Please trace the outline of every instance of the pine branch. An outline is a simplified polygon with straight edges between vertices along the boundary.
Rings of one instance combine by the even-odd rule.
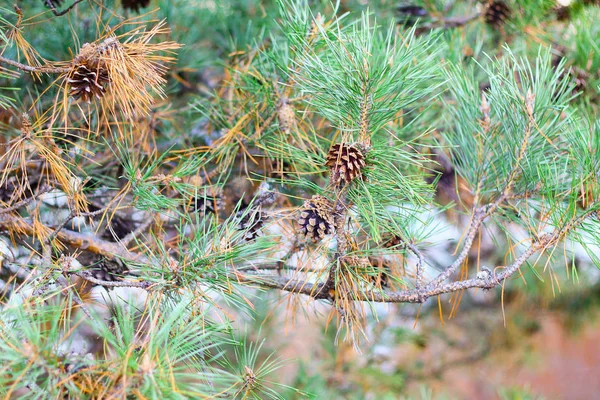
[[[90,271],[85,271],[81,272],[69,272],[69,274],[77,276],[81,278],[94,284],[99,285],[106,287],[129,287],[140,288],[148,290],[152,286],[156,284],[149,281],[140,280],[142,281],[132,281],[128,280],[116,281],[106,281],[98,279],[93,276]]]
[[[66,14],[70,11],[78,4],[84,0],[75,0],[71,5],[62,11],[58,11],[55,6],[53,1],[47,1],[45,2],[55,16],[61,16]]]
[[[58,74],[71,72],[71,68],[57,67],[34,67],[17,62],[13,60],[8,59],[0,55],[0,63],[4,63],[17,68],[21,70],[26,72],[37,73],[58,73]]]

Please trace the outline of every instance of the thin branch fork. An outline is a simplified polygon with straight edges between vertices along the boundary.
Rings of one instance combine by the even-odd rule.
[[[52,12],[55,16],[60,16],[64,15],[70,11],[80,3],[84,0],[75,0],[71,5],[62,11],[58,11],[55,6],[53,1],[48,2],[49,5]]]
[[[533,104],[534,100],[533,95],[529,94],[525,100],[526,110],[529,119],[523,140],[516,156],[515,164],[510,173],[505,187],[499,197],[492,203],[474,210],[470,226],[467,232],[463,249],[455,261],[426,286],[430,289],[437,286],[454,274],[466,259],[470,251],[476,236],[484,221],[497,210],[500,205],[507,200],[512,197],[511,193],[516,181],[521,173],[520,164],[526,154],[530,136],[532,131],[532,127],[535,122],[533,118]]]

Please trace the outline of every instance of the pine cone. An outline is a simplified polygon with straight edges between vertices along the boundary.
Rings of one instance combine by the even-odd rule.
[[[144,8],[148,6],[150,2],[150,0],[122,0],[122,7],[125,9],[129,9],[139,13],[139,8]]]
[[[257,238],[261,233],[261,229],[263,228],[266,215],[262,211],[258,210],[254,210],[245,214],[242,218],[238,226],[238,230],[244,230],[246,231],[243,239],[247,241],[251,241]]]
[[[310,200],[305,201],[304,206],[304,210],[301,211],[301,215],[298,221],[303,235],[311,238],[315,241],[320,241],[324,236],[332,233],[334,228],[333,203],[326,198],[317,194]]]
[[[102,232],[101,237],[106,240],[113,241],[113,242],[117,239],[122,239],[135,230],[138,224],[133,221],[120,216],[120,215],[115,214],[110,217],[106,222],[106,229]]]
[[[392,282],[392,268],[386,263],[382,260],[374,258],[369,259],[372,267],[379,273],[371,276],[371,281],[374,286],[379,287],[383,289],[389,289]]]
[[[349,183],[358,176],[362,176],[361,172],[362,168],[366,166],[364,156],[358,144],[334,144],[327,155],[326,167],[327,166],[331,168],[331,181],[336,185],[343,183]]]
[[[17,193],[18,188],[15,184],[13,180],[6,180],[0,187],[0,201],[4,203],[9,203],[16,198],[19,198],[20,192],[18,196]]]
[[[399,18],[399,22],[405,24],[414,25],[416,21],[420,18],[424,18],[428,16],[427,10],[422,7],[415,5],[407,4],[403,4],[396,8]]]
[[[219,210],[223,208],[224,204],[224,200],[222,190],[219,188],[211,188],[206,190],[200,189],[198,194],[193,200],[191,207],[191,211],[195,211],[199,213],[204,216],[208,213],[217,214]]]
[[[109,259],[105,257],[100,257],[94,263],[89,266],[89,270],[91,271],[93,276],[97,279],[105,281],[117,281],[121,279],[121,276],[129,272],[129,270],[122,260],[118,258]]]
[[[573,79],[575,83],[574,92],[576,93],[580,93],[585,91],[587,87],[587,81],[589,77],[588,72],[578,67],[573,67],[569,73]]]
[[[70,89],[69,94],[76,99],[83,98],[84,101],[90,102],[95,97],[99,99],[106,93],[106,87],[109,82],[108,72],[102,68],[91,68],[84,64],[80,64],[67,80],[70,85]]]
[[[42,0],[44,5],[49,8],[51,9],[55,9],[61,6],[63,1],[64,0]]]
[[[397,247],[401,248],[406,245],[405,244],[405,243],[399,236],[391,234],[386,234],[383,238],[383,247],[388,248],[397,248]]]
[[[278,159],[272,159],[267,166],[267,171],[270,177],[275,178],[280,180],[284,180],[290,177],[294,172],[294,167],[288,162],[284,160]]]
[[[493,0],[488,2],[487,8],[484,15],[486,23],[494,27],[498,27],[504,24],[510,17],[512,13],[510,8],[505,1],[501,0]]]
[[[570,16],[571,10],[569,6],[556,6],[554,10],[556,17],[557,21],[566,21],[570,19],[571,15]]]

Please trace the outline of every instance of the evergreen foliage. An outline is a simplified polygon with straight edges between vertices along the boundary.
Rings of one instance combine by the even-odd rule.
[[[256,330],[247,332],[238,320],[256,317],[272,292],[286,299],[291,320],[315,304],[326,306],[331,346],[347,342],[360,351],[381,303],[439,304],[450,297],[453,315],[464,291],[479,288],[501,295],[529,270],[538,280],[557,280],[553,267],[565,267],[567,280],[579,279],[572,247],[581,246],[598,268],[600,201],[600,125],[597,102],[600,92],[600,6],[576,0],[565,11],[552,1],[415,1],[409,4],[374,2],[369,9],[354,1],[113,1],[30,1],[0,8],[0,302],[0,395],[7,398],[283,398],[336,396],[326,384],[301,367],[296,378],[281,382],[274,377],[284,363]],[[451,261],[442,265],[429,250],[444,233],[438,216],[449,214],[464,219],[464,233]],[[365,389],[364,396],[395,395],[403,389],[405,375],[386,375],[368,364],[361,372],[368,380],[381,382],[381,391]],[[489,269],[480,262],[481,233],[488,231],[496,248]]]

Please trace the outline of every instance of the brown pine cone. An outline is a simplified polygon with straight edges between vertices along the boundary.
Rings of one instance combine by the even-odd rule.
[[[193,201],[190,209],[199,213],[203,216],[209,213],[216,214],[224,207],[224,196],[221,188],[212,187],[211,188],[199,189],[197,196],[193,198]]]
[[[144,8],[148,6],[150,2],[150,0],[122,0],[122,6],[124,9],[128,9],[132,10],[139,13],[139,9]]]
[[[405,246],[405,242],[399,236],[388,233],[389,234],[385,234],[382,241],[383,247],[388,248],[401,248]]]
[[[70,86],[69,94],[76,99],[82,98],[85,101],[90,102],[94,98],[102,98],[106,92],[106,87],[110,81],[108,73],[105,69],[99,67],[93,68],[85,64],[80,64],[67,80]]]
[[[238,227],[239,230],[244,230],[246,231],[243,239],[247,241],[251,241],[255,239],[260,236],[264,223],[266,216],[262,211],[257,209],[248,212],[242,217]]]
[[[129,270],[123,261],[118,258],[109,259],[105,257],[101,256],[97,258],[95,262],[89,266],[89,270],[92,272],[92,276],[97,279],[110,282],[117,281],[121,279],[123,275],[127,274]]]
[[[334,227],[333,205],[331,201],[324,197],[316,194],[312,199],[305,201],[304,208],[298,221],[301,228],[301,233],[306,237],[311,238],[315,241],[319,241],[326,235],[333,233]]]
[[[348,184],[349,183],[359,176],[362,176],[362,170],[366,165],[363,153],[359,145],[355,144],[350,144],[343,143],[339,144],[334,144],[328,153],[327,157],[326,166],[330,167],[331,171],[331,181],[336,185],[344,183]]]
[[[62,4],[63,0],[43,0],[43,4],[47,7],[51,9],[54,9],[60,7]]]
[[[512,11],[506,2],[502,0],[493,0],[489,1],[484,15],[485,21],[488,24],[494,27],[498,27],[502,25],[511,17]]]

